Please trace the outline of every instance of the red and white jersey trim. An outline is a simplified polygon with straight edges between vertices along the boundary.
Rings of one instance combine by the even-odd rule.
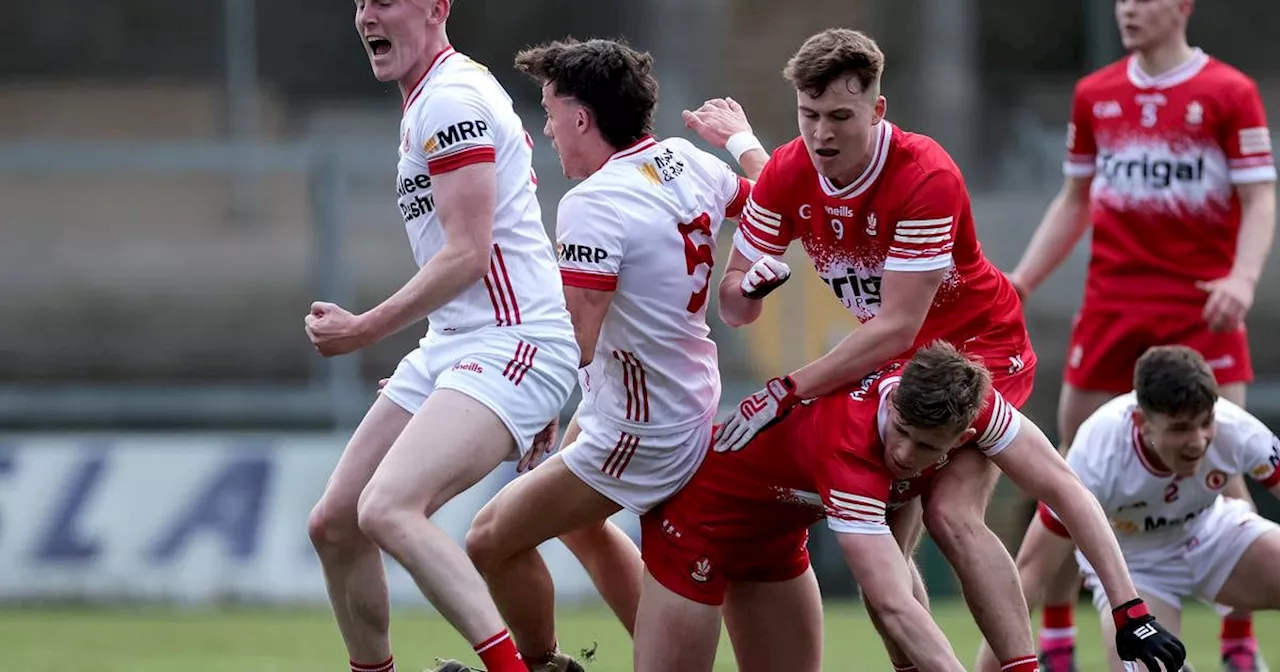
[[[624,472],[635,454],[640,442],[639,437],[622,431],[617,442],[600,469],[602,473],[617,478],[622,478]]]
[[[622,351],[613,351],[613,358],[622,363],[623,375],[623,384],[626,391],[626,420],[639,423],[645,423],[650,422],[649,396],[645,369],[643,365],[634,353]]]
[[[1193,51],[1192,57],[1182,64],[1170,70],[1155,76],[1150,75],[1143,71],[1136,55],[1130,56],[1127,66],[1127,72],[1130,82],[1136,87],[1146,89],[1160,89],[1169,88],[1188,81],[1202,70],[1209,62],[1209,57],[1199,47]]]
[[[927,271],[948,268],[952,263],[953,237],[951,233],[954,217],[947,217],[922,220],[903,220],[896,224],[894,240],[889,249],[885,264],[885,270]]]
[[[873,157],[869,165],[860,176],[848,185],[842,188],[837,186],[824,176],[819,175],[819,181],[824,192],[829,196],[845,199],[851,199],[860,196],[872,186],[883,171],[888,157],[893,131],[893,125],[887,121],[883,120],[877,126],[877,134],[874,141]]]
[[[490,269],[484,277],[484,282],[489,294],[493,307],[494,312],[495,326],[512,326],[521,324],[520,307],[506,267],[500,247],[495,242],[490,260]]]

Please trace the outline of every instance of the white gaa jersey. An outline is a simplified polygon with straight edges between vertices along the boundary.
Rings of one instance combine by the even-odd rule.
[[[432,192],[432,177],[473,163],[494,162],[497,174],[496,206],[488,274],[428,317],[430,330],[442,334],[465,332],[482,327],[549,324],[571,329],[552,247],[542,222],[531,163],[532,144],[506,92],[485,67],[448,47],[438,55],[406,101],[401,126],[397,184],[398,202],[416,261],[420,268],[442,249],[446,241]]]
[[[1196,518],[1215,504],[1230,476],[1246,474],[1269,488],[1280,482],[1280,442],[1263,423],[1235,404],[1220,398],[1214,408],[1216,427],[1214,438],[1195,476],[1183,478],[1154,467],[1141,448],[1141,440],[1131,414],[1137,406],[1136,395],[1131,392],[1106,403],[1082,424],[1067,457],[1068,462],[1087,488],[1096,496],[1110,520],[1125,551],[1167,546],[1196,533]]]
[[[667,433],[692,427],[713,417],[719,403],[720,385],[716,344],[709,337],[706,315],[716,254],[716,234],[725,217],[738,217],[750,191],[750,182],[736,175],[724,162],[681,139],[656,140],[648,137],[610,157],[599,170],[570,190],[560,202],[557,218],[558,256],[565,285],[616,293],[603,323],[592,363],[580,372],[584,406],[635,434]]]

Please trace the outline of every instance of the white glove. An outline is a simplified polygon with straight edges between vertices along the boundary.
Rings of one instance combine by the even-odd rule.
[[[763,389],[741,401],[730,418],[720,427],[714,438],[713,448],[716,452],[737,451],[744,447],[757,433],[786,415],[789,410],[801,401],[795,394],[795,385],[789,376],[769,379]]]
[[[740,282],[740,290],[745,297],[752,299],[761,299],[788,280],[791,274],[791,269],[786,263],[774,257],[764,255],[754,263],[743,276]]]

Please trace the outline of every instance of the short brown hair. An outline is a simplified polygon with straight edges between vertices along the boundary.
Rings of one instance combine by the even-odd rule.
[[[952,345],[944,341],[935,341],[917,351],[904,368],[893,401],[894,408],[902,423],[915,429],[952,429],[963,431],[973,424],[982,410],[991,386],[990,372],[980,363],[963,355]]]
[[[797,89],[815,98],[822,95],[834,81],[844,76],[853,75],[861,86],[863,92],[878,90],[885,63],[885,57],[879,46],[872,38],[861,32],[842,28],[832,28],[811,36],[789,60],[783,71],[783,76]]]
[[[1153,413],[1176,417],[1196,417],[1213,409],[1219,395],[1218,387],[1214,373],[1201,354],[1188,347],[1179,345],[1154,346],[1142,354],[1136,364],[1134,374],[1134,387],[1139,405],[1145,413]]]
[[[582,42],[569,38],[540,45],[520,51],[515,58],[515,68],[545,85],[553,84],[556,95],[571,97],[590,110],[605,140],[614,147],[620,149],[629,146],[651,132],[658,99],[658,82],[652,74],[653,58],[649,53],[634,50],[621,41],[598,39]]]

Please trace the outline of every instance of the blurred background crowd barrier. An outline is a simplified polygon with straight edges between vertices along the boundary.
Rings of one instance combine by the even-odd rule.
[[[393,189],[400,101],[395,86],[374,82],[353,26],[351,3],[296,0],[188,0],[184,2],[46,0],[9,6],[0,30],[0,294],[0,600],[208,600],[323,601],[323,584],[305,533],[305,519],[348,435],[373,397],[375,385],[422,334],[416,327],[356,356],[324,360],[309,348],[301,323],[312,299],[367,310],[414,272]],[[542,129],[537,87],[511,69],[512,56],[522,46],[560,37],[622,37],[655,55],[662,92],[657,135],[685,135],[678,113],[711,97],[730,96],[742,103],[767,147],[795,136],[794,98],[779,71],[803,38],[832,24],[864,29],[880,41],[888,58],[884,87],[891,121],[938,138],[965,171],[984,249],[999,267],[1013,266],[1059,184],[1065,123],[1074,80],[1121,55],[1109,0],[1030,4],[1013,0],[654,0],[589,2],[584,0],[459,1],[450,23],[455,47],[488,65],[513,95],[533,139],[546,225],[567,184]],[[815,357],[839,340],[854,324],[812,272],[798,272],[755,326],[732,331],[712,317],[729,404],[763,380]],[[1193,42],[1258,79],[1273,125],[1280,111],[1280,53],[1270,43],[1280,4],[1265,0],[1199,4],[1192,21]],[[1025,307],[1040,361],[1035,394],[1024,411],[1054,436],[1054,412],[1071,319],[1082,295],[1085,245]],[[1249,394],[1249,409],[1275,427],[1280,421],[1280,347],[1265,336],[1280,329],[1280,272],[1273,261],[1260,284],[1249,324],[1258,379]],[[459,538],[477,507],[514,474],[503,468],[437,516]],[[1021,497],[1005,484],[991,508],[991,525],[1015,548],[1028,514]],[[561,546],[546,546],[564,598],[594,597],[591,586]],[[838,594],[852,589],[836,552],[820,532],[812,544],[824,587]],[[930,579],[937,590],[953,590],[949,573],[926,547]],[[392,589],[397,598],[420,601],[411,583],[396,569]],[[792,250],[792,265],[808,269],[801,250]]]

